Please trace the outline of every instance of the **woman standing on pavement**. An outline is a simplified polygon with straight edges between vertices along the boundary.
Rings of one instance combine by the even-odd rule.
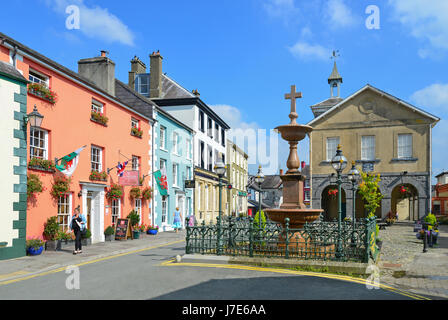
[[[176,231],[175,230],[176,234],[181,227],[182,227],[181,222],[182,216],[180,210],[179,212],[179,207],[176,207],[176,211],[174,212],[174,216],[173,227]]]
[[[85,223],[84,220],[80,214],[80,210],[79,207],[75,208],[71,223],[71,228],[74,232],[75,236],[75,249],[72,254],[75,254],[82,253],[82,245],[81,241],[82,235],[82,231],[85,227]]]

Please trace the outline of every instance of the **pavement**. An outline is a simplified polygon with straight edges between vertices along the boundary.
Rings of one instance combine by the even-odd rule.
[[[439,235],[438,244],[431,248],[427,247],[427,252],[423,253],[423,241],[416,238],[416,234],[413,230],[414,223],[409,222],[396,222],[395,224],[386,228],[386,230],[380,230],[379,237],[383,239],[383,245],[379,259],[378,266],[380,270],[380,281],[393,287],[415,293],[433,296],[448,299],[448,225],[443,225],[439,226]]]
[[[177,233],[173,232],[160,232],[155,235],[151,235],[143,234],[139,239],[117,240],[103,242],[84,246],[81,254],[73,255],[74,248],[64,248],[59,251],[43,251],[42,254],[35,256],[28,256],[7,260],[0,260],[0,284],[16,279],[33,276],[40,273],[67,267],[67,266],[83,264],[104,259],[108,257],[127,254],[174,243],[181,243],[185,241],[185,229]]]

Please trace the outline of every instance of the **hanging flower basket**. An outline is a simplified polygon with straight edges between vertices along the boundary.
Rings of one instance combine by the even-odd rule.
[[[28,93],[29,93],[40,98],[45,100],[54,105],[57,101],[57,94],[53,91],[48,88],[44,85],[36,83],[30,83],[28,86]]]
[[[36,193],[41,193],[44,189],[42,182],[37,174],[29,174],[27,178],[27,197],[30,198],[34,198],[36,197]]]
[[[71,180],[70,178],[60,177],[55,177],[51,192],[51,194],[55,200],[59,199],[59,197],[64,195],[70,192],[70,186]]]
[[[401,197],[403,198],[407,198],[411,196],[411,193],[409,188],[404,186],[401,186],[399,190],[400,194]]]
[[[136,199],[138,199],[142,197],[142,192],[140,188],[139,187],[135,187],[130,190],[130,197]]]
[[[333,199],[335,199],[337,195],[338,191],[337,189],[331,189],[328,191],[328,195]]]
[[[152,197],[152,189],[149,187],[148,187],[144,189],[142,193],[142,198],[146,200],[150,200]]]
[[[113,184],[106,194],[106,197],[111,200],[115,200],[121,198],[123,194],[123,189],[120,185],[116,184]]]

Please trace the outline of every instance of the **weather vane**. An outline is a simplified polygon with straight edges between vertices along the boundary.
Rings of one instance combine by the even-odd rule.
[[[330,59],[334,59],[336,60],[339,56],[340,58],[339,50],[333,50],[332,53],[332,57],[331,55]]]

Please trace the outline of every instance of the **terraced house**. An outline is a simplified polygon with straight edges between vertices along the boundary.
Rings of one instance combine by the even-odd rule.
[[[235,216],[246,215],[248,210],[247,194],[248,174],[248,155],[243,150],[230,140],[227,140],[227,177],[229,178],[229,182],[232,188],[227,190],[228,195],[227,212],[228,215]]]
[[[92,243],[104,241],[104,230],[120,217],[126,217],[129,212],[134,209],[139,213],[143,223],[150,223],[150,202],[130,197],[130,189],[135,187],[141,189],[151,187],[147,179],[137,180],[134,185],[124,186],[122,196],[117,199],[108,198],[108,192],[112,185],[118,182],[116,167],[119,162],[129,161],[127,169],[134,169],[140,178],[151,173],[152,118],[136,111],[115,96],[115,64],[103,51],[100,56],[78,61],[78,72],[73,71],[3,34],[0,34],[0,60],[14,66],[30,83],[27,90],[26,109],[20,112],[31,113],[35,107],[43,117],[42,123],[35,126],[28,125],[26,131],[27,143],[21,142],[21,147],[26,146],[26,150],[20,151],[20,166],[27,166],[28,175],[32,174],[43,184],[43,190],[28,198],[27,205],[26,237],[42,237],[45,223],[49,217],[57,216],[61,228],[68,228],[74,208],[78,206],[87,217],[88,228],[91,232]],[[57,160],[81,148],[76,169],[69,179],[54,167]],[[8,232],[8,243],[17,236],[16,232]],[[9,210],[10,219],[18,220]],[[13,157],[6,158],[18,165]],[[65,167],[69,168],[75,163],[68,163]],[[21,177],[21,183],[27,180]],[[21,230],[19,236],[24,237]]]
[[[216,221],[219,211],[218,175],[214,172],[214,166],[219,158],[226,164],[226,132],[230,127],[201,99],[198,90],[191,92],[185,89],[171,78],[162,72],[162,64],[163,58],[159,52],[153,52],[150,56],[150,73],[145,73],[141,70],[131,71],[133,77],[135,76],[135,87],[139,93],[145,94],[160,108],[177,119],[193,130],[193,148],[194,178],[195,182],[194,189],[194,212],[196,221]],[[227,201],[226,192],[223,192],[221,204],[224,209]],[[224,184],[229,182],[224,176]]]

